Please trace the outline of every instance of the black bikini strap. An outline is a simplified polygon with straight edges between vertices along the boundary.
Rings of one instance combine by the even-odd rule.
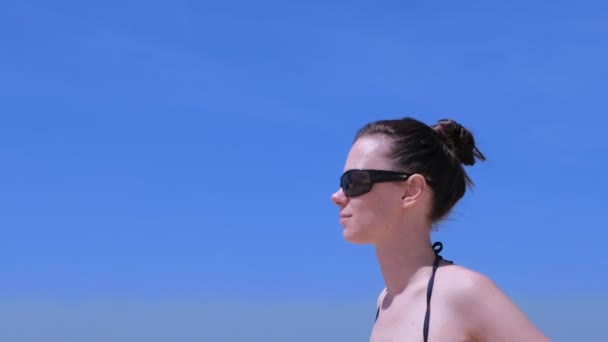
[[[433,265],[432,273],[428,283],[427,290],[427,305],[424,322],[423,332],[424,342],[428,342],[428,337],[430,316],[430,312],[431,308],[430,305],[432,293],[436,271],[439,265],[439,263],[442,258],[439,253],[443,250],[443,246],[441,242],[435,242],[432,246],[434,252],[436,256]]]

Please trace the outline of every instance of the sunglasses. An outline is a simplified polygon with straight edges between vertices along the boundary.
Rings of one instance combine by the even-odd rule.
[[[371,191],[373,184],[383,182],[389,182],[405,180],[412,174],[402,172],[382,170],[358,169],[353,169],[345,172],[340,179],[340,186],[347,197],[354,197],[359,196]]]

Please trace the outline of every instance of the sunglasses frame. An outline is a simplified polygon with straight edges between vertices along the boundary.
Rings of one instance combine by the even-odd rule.
[[[400,181],[406,180],[414,174],[410,173],[395,171],[386,170],[370,169],[350,169],[342,174],[340,178],[340,187],[346,196],[350,198],[360,196],[371,191],[375,183],[387,182]],[[364,192],[353,195],[348,195],[344,188],[345,178],[348,175],[357,172],[362,172],[366,173],[369,177],[369,188]],[[427,179],[427,183],[433,188],[433,184]]]

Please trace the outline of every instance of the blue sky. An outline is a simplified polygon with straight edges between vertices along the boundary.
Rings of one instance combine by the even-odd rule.
[[[362,327],[347,338],[364,340],[377,292],[383,287],[371,247],[345,244],[330,195],[335,190],[353,135],[360,126],[374,119],[413,116],[430,124],[448,116],[471,129],[488,161],[468,169],[477,186],[467,194],[433,238],[443,242],[445,257],[489,275],[557,340],[566,340],[563,321],[574,322],[569,333],[583,331],[582,311],[597,312],[608,297],[603,245],[607,237],[602,210],[606,209],[604,171],[607,164],[606,115],[607,44],[606,5],[598,2],[428,3],[300,2],[86,2],[66,1],[50,3],[27,1],[2,4],[0,15],[0,116],[0,209],[0,274],[0,313],[15,320],[3,329],[15,341],[37,340],[16,327],[29,324],[54,327],[46,336],[60,341],[68,329],[30,313],[53,311],[66,322],[82,317],[141,337],[138,323],[120,328],[112,312],[131,312],[143,322],[171,319],[170,312],[183,312],[191,336],[211,336],[227,342],[236,339],[229,315],[208,316],[225,302],[242,315],[270,305],[283,317],[290,312],[331,335],[346,338],[344,320],[326,328],[308,314],[340,302],[352,307],[327,313],[329,322],[350,317]],[[167,325],[164,334],[176,336],[179,325]],[[286,328],[277,342],[294,331]]]

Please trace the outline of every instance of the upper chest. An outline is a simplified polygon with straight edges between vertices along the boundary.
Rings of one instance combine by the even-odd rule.
[[[425,288],[393,301],[387,308],[381,310],[372,330],[370,340],[372,342],[423,342],[425,316],[427,311],[426,288]],[[435,342],[468,341],[465,329],[460,318],[451,308],[447,297],[440,291],[435,290],[431,299],[428,324],[428,342]]]

